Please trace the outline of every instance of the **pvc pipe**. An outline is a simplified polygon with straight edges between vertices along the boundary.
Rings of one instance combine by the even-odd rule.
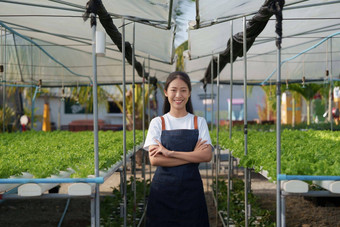
[[[18,195],[23,196],[41,196],[44,192],[49,190],[57,186],[60,183],[42,183],[38,184],[34,183],[27,183],[29,184],[24,184],[18,187]],[[75,171],[71,170],[69,171],[60,171],[60,174],[58,175],[53,175],[49,178],[52,179],[58,179],[67,178]]]
[[[94,187],[93,183],[75,183],[71,185],[70,185],[68,189],[68,194],[73,195],[82,196],[91,194],[94,190],[95,186]],[[119,166],[120,168],[123,164],[123,161],[121,160],[112,165],[109,170],[105,171],[99,171],[99,175],[104,178],[104,181],[110,177],[113,173],[119,170]],[[133,146],[135,147],[131,150],[127,152],[127,159],[131,158],[135,153],[136,148],[137,149],[141,149],[139,148],[142,147],[142,144],[138,146]],[[91,179],[95,177],[94,175],[89,175],[88,178],[92,178]]]
[[[0,184],[17,184],[36,183],[79,183],[83,182],[84,183],[95,183],[100,184],[104,183],[104,178],[102,177],[96,177],[94,178],[45,178],[25,179],[0,179]]]
[[[293,56],[282,61],[281,64],[282,65],[287,62],[294,59],[307,52],[313,49],[314,49],[332,37],[339,35],[340,35],[340,32],[335,32],[337,33],[334,33],[321,40],[321,41],[314,45],[308,48]],[[277,70],[278,69],[274,69],[272,73],[262,82],[261,81],[260,85],[264,85],[274,74]]]
[[[0,192],[9,191],[9,190],[18,186],[20,185],[18,184],[0,184]],[[11,176],[10,179],[22,179],[33,178],[33,175],[29,173],[25,172],[23,172],[22,175],[18,176]]]
[[[19,196],[16,194],[4,194],[0,195],[0,199],[5,200],[16,200],[21,199],[19,200],[26,199],[53,199],[58,198],[56,199],[75,198],[88,198],[89,196],[73,196],[66,194],[62,194],[53,193],[49,194],[42,194],[41,196],[37,197],[31,197],[29,196],[25,197]],[[90,196],[91,198],[92,196],[92,195]]]
[[[247,55],[246,57],[247,52],[246,33],[246,17],[244,17],[243,20],[243,47],[244,67],[244,115],[244,155],[247,155]],[[248,227],[248,180],[247,167],[244,168],[245,188],[245,226]]]
[[[283,190],[282,195],[285,196],[300,196],[317,197],[339,197],[339,194],[335,193],[332,193],[328,191],[310,191],[306,193],[294,193],[284,192]]]
[[[321,175],[316,176],[310,175],[294,175],[278,174],[277,177],[278,180],[303,180],[307,181],[318,180],[333,180],[335,181],[340,180],[340,176],[328,176],[324,175],[320,176]]]
[[[316,184],[333,193],[340,193],[340,181],[313,181],[314,184]]]
[[[68,209],[70,201],[70,198],[68,198],[67,201],[64,211],[60,220],[58,224],[58,227],[61,227],[62,223]]]
[[[106,51],[105,47],[106,39],[106,33],[102,31],[96,31],[96,52],[97,56],[103,57],[104,55],[105,57]]]
[[[281,190],[286,192],[293,193],[304,193],[308,192],[309,188],[308,189],[308,184],[306,182],[299,180],[290,180],[288,181],[280,181],[281,183]],[[282,212],[284,212],[283,210]]]

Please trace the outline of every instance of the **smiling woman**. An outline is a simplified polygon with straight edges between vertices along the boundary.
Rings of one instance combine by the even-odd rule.
[[[151,165],[158,166],[151,184],[146,220],[147,226],[199,226],[204,227],[209,226],[208,214],[201,177],[198,168],[199,163],[204,162],[210,162],[212,155],[212,147],[207,124],[204,118],[194,116],[190,97],[191,93],[191,85],[189,76],[185,73],[181,72],[173,72],[168,77],[164,87],[165,99],[163,109],[164,115],[153,119],[150,124],[144,148],[149,151]]]

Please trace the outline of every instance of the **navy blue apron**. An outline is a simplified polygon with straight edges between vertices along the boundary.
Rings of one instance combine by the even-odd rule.
[[[162,167],[158,166],[152,181],[150,191],[147,208],[146,222],[146,226],[151,227],[205,227],[209,226],[209,222],[208,215],[202,182],[198,167],[199,163],[191,163],[173,167]],[[199,133],[197,126],[197,117],[195,116],[194,121],[195,129],[171,130],[165,130],[164,118],[162,116],[162,129],[161,140],[162,144],[166,149],[176,151],[193,151],[198,140]]]

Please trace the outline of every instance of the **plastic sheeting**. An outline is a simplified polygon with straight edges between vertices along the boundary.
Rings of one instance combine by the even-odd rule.
[[[304,75],[306,79],[318,79],[322,81],[325,77],[326,68],[330,71],[334,79],[339,79],[340,68],[334,66],[340,61],[339,46],[339,37],[340,26],[338,16],[340,5],[340,1],[318,1],[314,0],[288,6],[294,1],[286,1],[283,13],[283,23],[282,60],[284,62],[282,66],[282,80],[300,80]],[[223,48],[225,49],[231,33],[230,22],[226,22],[199,29],[189,30],[189,47],[191,48],[188,55],[192,60],[186,59],[186,70],[198,80],[202,79],[211,59],[213,53],[217,56]],[[256,41],[247,53],[247,63],[248,81],[258,83],[269,82],[269,80],[275,73],[276,68],[275,23],[275,17],[272,17],[263,31],[256,39]],[[211,1],[200,1],[202,21],[212,19],[212,16],[203,16],[205,11],[216,12],[216,17],[221,14],[214,10],[216,6]],[[234,80],[239,81],[243,80],[244,68],[243,58],[238,58],[234,63]],[[221,80],[229,81],[230,77],[230,68],[229,64],[221,71]],[[242,19],[235,19],[233,28],[234,34],[242,31]],[[246,5],[257,3],[262,4],[258,1],[243,1],[245,6],[241,14],[246,14],[251,13],[251,9],[247,10]],[[232,7],[236,5],[231,2],[235,1],[227,1],[229,2],[222,10],[233,12],[237,12]],[[206,2],[210,2],[211,7],[202,9],[204,5],[209,6]],[[327,36],[332,36],[328,41],[324,40]],[[204,41],[209,48],[205,48]],[[208,38],[204,35],[208,32]],[[241,5],[243,6],[241,2],[237,1]],[[247,19],[251,19],[250,15]]]
[[[18,0],[14,1],[0,1],[0,22],[27,38],[20,41],[19,34],[16,39],[17,44],[23,43],[17,50],[11,46],[6,46],[7,52],[6,62],[10,61],[11,66],[6,67],[6,82],[19,82],[23,79],[27,82],[36,83],[38,79],[43,79],[45,85],[58,86],[67,84],[88,83],[92,77],[91,42],[92,35],[89,22],[83,22],[82,15],[85,10],[86,1],[76,0],[69,1],[55,0],[35,0],[29,1]],[[282,80],[300,80],[304,75],[307,79],[316,79],[320,80],[324,78],[326,68],[330,71],[333,79],[338,79],[340,68],[334,66],[339,63],[339,36],[340,26],[338,20],[339,5],[340,1],[314,0],[286,0],[284,11],[282,53]],[[169,24],[169,16],[173,14],[178,1],[164,0],[103,0],[103,4],[107,10],[114,18],[125,17],[131,20],[126,20],[126,41],[132,42],[132,20],[136,21],[136,53],[138,62],[145,63],[147,73],[150,58],[150,75],[157,77],[159,81],[164,81],[169,72],[175,70],[174,57],[175,24],[172,18]],[[266,1],[260,0],[199,0],[199,7],[200,29],[189,29],[189,51],[185,60],[186,70],[195,82],[202,79],[213,54],[217,55],[225,49],[230,36],[230,24],[229,20],[234,19],[234,34],[242,31],[242,16],[247,15],[247,20],[253,16]],[[248,80],[257,83],[267,82],[276,70],[275,21],[273,16],[247,53],[247,62]],[[98,57],[98,84],[121,83],[122,73],[122,54],[107,36],[107,48],[106,57]],[[243,58],[238,58],[234,63],[234,79],[242,81],[244,71]],[[228,63],[221,73],[221,80],[228,81],[230,77],[230,67]],[[132,82],[132,68],[127,64],[127,81]],[[14,45],[12,31],[7,37],[7,42]],[[114,22],[121,32],[121,19],[115,19]],[[104,30],[98,21],[98,30]],[[322,40],[328,36],[333,36],[327,41]],[[141,78],[136,75],[136,79],[140,82]],[[311,48],[301,56],[300,53]],[[5,61],[2,53],[1,63]],[[172,1],[173,9],[169,10]],[[3,34],[2,43],[5,39]]]
[[[0,60],[6,67],[6,82],[13,83],[35,83],[42,78],[43,86],[53,86],[83,84],[90,83],[92,75],[92,32],[89,21],[84,22],[82,16],[85,11],[86,1],[75,0],[71,1],[42,1],[35,0],[31,1],[0,1],[0,21],[2,25],[2,39],[3,53]],[[175,29],[173,21],[168,22],[170,1],[128,1],[116,0],[114,1],[102,1],[110,14],[119,17],[123,16],[132,19],[125,21],[126,41],[132,43],[133,37],[133,24],[130,20],[136,21],[135,26],[135,44],[137,60],[141,63],[145,62],[146,71],[162,80],[174,69],[173,59],[175,54],[173,46]],[[106,40],[106,57],[98,57],[98,84],[104,84],[122,83],[122,54],[108,36]],[[132,81],[132,67],[127,64],[126,77],[128,83]],[[114,24],[121,30],[122,19],[115,19]],[[97,25],[97,30],[104,30],[98,20]],[[141,78],[136,74],[136,81],[141,83]],[[7,33],[7,38],[5,38],[5,26]],[[173,1],[174,8],[177,1]]]

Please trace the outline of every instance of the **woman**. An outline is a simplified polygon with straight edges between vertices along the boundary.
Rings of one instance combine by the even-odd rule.
[[[151,164],[157,168],[151,184],[150,194],[148,200],[146,221],[148,226],[166,227],[183,226],[187,227],[194,226],[200,226],[204,227],[209,226],[209,222],[202,181],[198,168],[199,162],[209,162],[212,157],[212,150],[211,141],[207,124],[204,118],[194,116],[190,97],[191,93],[191,85],[189,76],[185,73],[181,72],[173,72],[167,78],[164,89],[165,97],[163,109],[164,115],[153,119],[150,124],[144,147],[148,151]]]

